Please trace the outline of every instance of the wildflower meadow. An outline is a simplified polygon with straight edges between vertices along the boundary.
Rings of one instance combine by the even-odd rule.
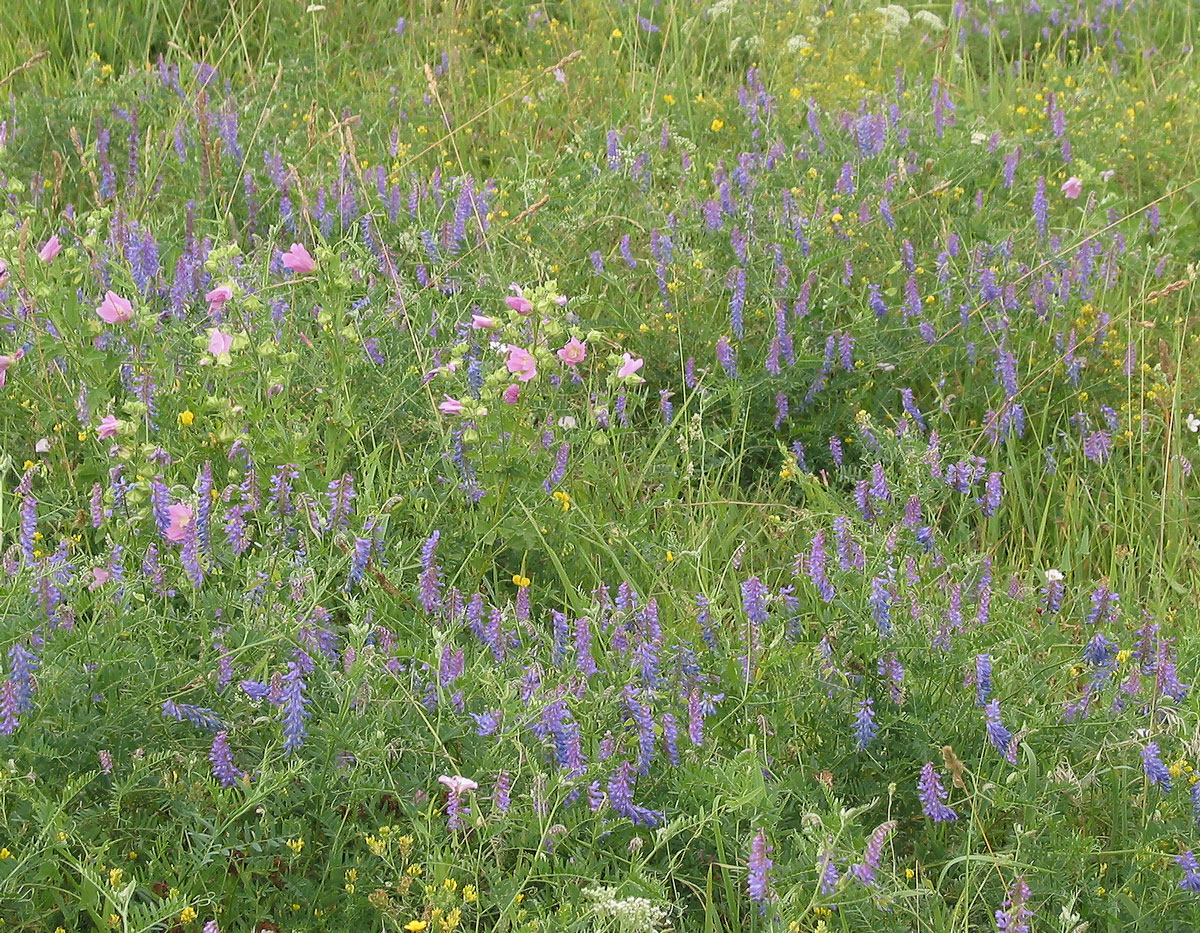
[[[1200,376],[1195,264],[1200,261],[1200,70],[1191,0],[960,0],[879,5],[879,0],[325,0],[5,0],[0,6],[0,932],[311,933],[318,931],[577,933],[1184,931],[1200,927],[1200,723],[1198,712]]]

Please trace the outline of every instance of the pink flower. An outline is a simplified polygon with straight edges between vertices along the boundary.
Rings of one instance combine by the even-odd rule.
[[[107,569],[99,567],[92,568],[93,581],[89,584],[88,589],[93,591],[111,580],[111,572]]]
[[[502,396],[502,400],[507,404],[511,405],[515,405],[519,399],[520,391],[520,386],[516,383],[512,383],[505,391]]]
[[[509,344],[506,364],[509,372],[515,375],[520,382],[528,382],[537,376],[536,360],[529,352],[517,346]]]
[[[498,323],[495,318],[479,315],[472,315],[471,328],[481,330],[493,330],[498,327]]]
[[[641,358],[632,358],[630,354],[624,353],[622,359],[622,363],[617,373],[617,377],[623,379],[632,378],[639,382],[645,381],[641,378],[634,375],[644,366],[644,360]]]
[[[40,438],[35,444],[35,453],[48,453],[50,449],[50,442],[48,438]]]
[[[217,357],[228,356],[233,342],[233,336],[222,332],[219,328],[214,328],[209,331],[209,335],[208,352]]]
[[[1081,195],[1083,186],[1080,178],[1073,176],[1064,181],[1060,189],[1066,198],[1075,199]]]
[[[177,503],[168,507],[169,524],[165,531],[165,536],[168,541],[175,543],[183,542],[187,534],[187,530],[193,519],[194,513],[191,507],[182,503]]]
[[[233,296],[233,292],[231,288],[225,284],[212,290],[205,295],[206,300],[209,301],[209,309],[210,313],[220,311],[224,303],[230,300]]]
[[[526,316],[532,313],[533,307],[531,302],[522,296],[509,296],[505,298],[506,305],[521,315]]]
[[[451,776],[443,775],[438,778],[438,781],[449,789],[452,794],[456,795],[460,795],[468,791],[477,789],[479,785],[475,781],[459,775]]]
[[[0,354],[0,388],[5,386],[8,370],[24,357],[25,354],[23,349],[17,349],[12,356]]]
[[[43,245],[39,250],[37,254],[40,260],[48,264],[58,255],[61,250],[61,244],[57,234],[53,234]]]
[[[131,302],[108,289],[101,304],[96,309],[98,316],[105,322],[109,324],[116,324],[125,323],[131,320],[133,315]]]
[[[116,436],[123,423],[114,416],[110,414],[105,416],[101,421],[97,429],[97,434],[99,440],[108,439]]]
[[[316,267],[315,261],[305,247],[298,243],[293,243],[288,251],[282,253],[282,262],[285,268],[301,275],[313,272]]]
[[[465,410],[465,406],[459,401],[446,394],[443,400],[438,406],[439,410],[446,415],[456,415],[460,414]]]
[[[586,357],[586,344],[573,336],[562,348],[557,351],[557,355],[564,363],[573,366],[583,361]]]

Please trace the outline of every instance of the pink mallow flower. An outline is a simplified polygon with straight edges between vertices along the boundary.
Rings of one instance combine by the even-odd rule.
[[[586,344],[573,336],[562,348],[557,351],[557,356],[566,364],[573,366],[583,361],[587,356]]]
[[[180,543],[186,538],[188,529],[194,517],[194,510],[189,506],[182,503],[177,503],[168,507],[169,524],[165,531],[165,538],[172,543]]]
[[[645,380],[641,377],[635,375],[641,369],[644,364],[644,359],[640,358],[633,358],[630,354],[624,353],[622,359],[622,363],[617,373],[617,377],[623,379],[632,379],[638,383]]]
[[[97,437],[101,440],[109,439],[115,437],[124,424],[112,414],[105,416],[100,422],[97,428]]]
[[[1070,199],[1077,199],[1081,194],[1083,189],[1082,180],[1076,176],[1072,176],[1065,181],[1061,186],[1061,190],[1064,196]]]
[[[461,829],[463,809],[461,805],[461,798],[464,793],[478,788],[477,782],[459,775],[452,776],[442,775],[437,780],[449,789],[446,810],[448,818],[448,826],[452,831]]]
[[[510,308],[522,316],[526,316],[532,313],[533,307],[531,302],[527,299],[519,295],[505,297],[505,302]]]
[[[111,573],[107,568],[96,567],[92,569],[93,580],[88,587],[89,591],[93,591],[110,581],[111,577]]]
[[[213,328],[209,332],[208,352],[219,359],[222,357],[228,357],[233,343],[233,336],[223,332],[218,328]]]
[[[528,382],[537,376],[536,361],[532,354],[520,347],[509,344],[506,364],[509,372],[515,375],[520,382]]]
[[[205,299],[209,302],[209,309],[210,313],[221,311],[225,302],[229,301],[233,296],[233,291],[231,287],[227,285],[222,285],[210,291],[205,295]]]
[[[304,246],[298,243],[293,243],[288,251],[282,252],[282,263],[286,269],[301,275],[313,272],[316,268],[316,264],[312,256]]]
[[[471,328],[479,330],[493,330],[498,327],[498,323],[495,318],[481,315],[472,315]]]
[[[45,263],[49,264],[60,252],[62,247],[59,238],[57,234],[53,234],[43,245],[38,252],[38,258]]]
[[[102,302],[96,309],[96,313],[105,323],[112,324],[126,323],[132,319],[133,313],[131,302],[108,289]]]
[[[24,357],[24,350],[19,348],[11,355],[0,354],[0,389],[6,384],[7,374],[8,370]]]
[[[446,415],[457,415],[462,413],[466,409],[462,402],[446,394],[443,401],[439,403],[438,407],[441,412]]]
[[[443,775],[438,778],[438,781],[449,789],[452,794],[460,795],[468,791],[478,789],[478,783],[468,778],[459,775],[451,776]]]
[[[511,405],[515,405],[519,399],[520,393],[520,384],[513,383],[506,389],[502,395],[502,401],[506,404]]]

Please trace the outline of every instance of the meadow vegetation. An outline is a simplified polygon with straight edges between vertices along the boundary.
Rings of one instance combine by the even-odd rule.
[[[0,13],[0,930],[25,933],[315,931],[1025,931],[1190,930],[1200,917],[1200,724],[1197,720],[1197,460],[1200,75],[1188,0],[968,0],[907,6],[807,0],[380,2],[7,0]]]

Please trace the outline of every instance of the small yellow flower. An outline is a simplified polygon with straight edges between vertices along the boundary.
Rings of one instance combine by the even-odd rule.
[[[122,869],[118,868],[112,868],[109,873],[109,882],[111,888],[116,889],[121,885],[124,873]]]
[[[406,924],[404,928],[407,931],[411,931],[411,933],[419,933],[427,928],[428,925],[426,921],[420,920],[414,920]]]
[[[711,123],[710,127],[712,131],[717,132],[723,129],[725,124],[722,120],[718,118],[714,118]]]
[[[188,409],[178,415],[178,419],[181,426],[188,426],[192,425],[195,419],[195,414],[189,409]]]
[[[667,550],[665,555],[667,562],[672,562],[676,559],[672,550]]]
[[[12,858],[12,854],[10,850],[6,847],[0,849],[0,860],[6,860]]]
[[[192,906],[187,906],[180,912],[179,921],[182,924],[188,924],[194,921],[198,915],[196,910]]]
[[[663,100],[667,105],[671,106],[676,103],[676,99],[673,95],[668,93],[663,95]]]
[[[552,494],[552,498],[559,502],[562,511],[567,512],[571,507],[572,501],[568,493],[561,490],[557,490]]]
[[[618,28],[614,28],[612,31],[611,36],[612,39],[618,39],[622,38],[623,34],[622,30]]]
[[[107,923],[109,927],[115,929],[121,925],[121,919],[119,915],[113,912],[107,919]]]
[[[23,466],[23,470],[27,472],[32,469],[35,465],[33,461],[29,460],[25,460]]]
[[[292,838],[287,840],[286,845],[294,854],[299,855],[303,849],[305,844],[303,838]]]
[[[529,578],[524,576],[521,574],[514,574],[512,578],[512,583],[518,587],[523,588],[530,586],[531,582]]]
[[[468,885],[463,886],[462,892],[463,900],[469,903],[475,903],[478,899],[478,892],[474,885]]]

